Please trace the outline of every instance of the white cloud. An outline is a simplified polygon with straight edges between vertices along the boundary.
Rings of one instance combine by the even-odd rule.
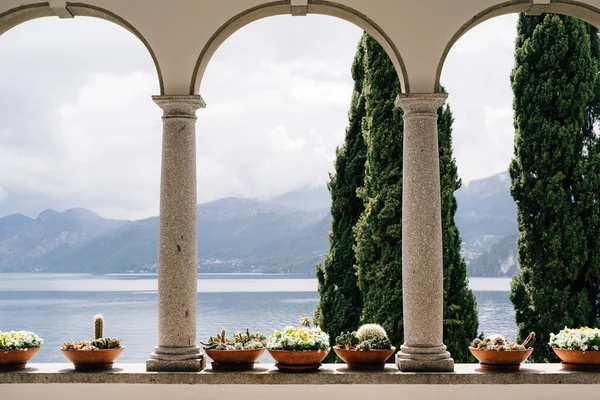
[[[158,214],[161,125],[160,110],[149,97],[159,92],[154,66],[144,46],[128,32],[109,22],[87,18],[70,20],[41,19],[18,26],[0,37],[0,188],[0,214],[17,211],[34,214],[48,207],[62,209],[78,206],[89,208],[107,217],[136,218]],[[322,16],[295,18],[280,16],[257,21],[236,32],[218,49],[205,72],[200,91],[208,107],[197,112],[198,200],[207,201],[233,194],[251,197],[266,197],[307,185],[324,184],[333,166],[336,146],[343,142],[353,84],[350,69],[361,30],[346,21]],[[493,19],[468,32],[451,50],[441,77],[448,90],[455,117],[454,146],[461,176],[467,181],[506,169],[512,153],[511,91],[508,80],[512,63],[515,16]],[[12,193],[27,193],[27,209],[10,202]]]
[[[510,84],[510,76],[513,62],[517,15],[507,15],[486,21],[466,33],[452,48],[446,60],[442,73],[441,82],[449,93],[449,101],[455,118],[453,134],[453,145],[460,177],[466,182],[507,170],[513,154],[514,129],[512,119],[512,90]]]

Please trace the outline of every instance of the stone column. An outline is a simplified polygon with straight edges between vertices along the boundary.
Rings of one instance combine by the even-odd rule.
[[[163,109],[163,130],[160,199],[158,266],[158,303],[159,343],[146,363],[146,370],[151,371],[201,371],[205,365],[205,360],[196,343],[197,264],[197,214],[195,133],[196,109],[206,106],[199,95],[183,95],[181,96],[153,96],[153,100]]]
[[[404,343],[397,355],[397,366],[403,372],[424,371],[454,371],[454,362],[443,343],[443,269],[440,186],[437,122],[437,110],[447,98],[447,94],[400,94],[395,104],[404,110],[403,174],[402,243],[402,272],[404,331]]]

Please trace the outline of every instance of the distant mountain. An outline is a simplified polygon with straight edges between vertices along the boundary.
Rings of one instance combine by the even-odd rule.
[[[517,235],[510,235],[503,238],[498,242],[492,245],[490,249],[486,250],[479,256],[469,263],[468,268],[468,275],[480,277],[509,277],[514,275],[519,272],[519,265],[517,257],[517,249],[516,247]]]
[[[125,224],[124,221],[105,219],[88,210],[75,208],[60,213],[54,210],[49,209],[41,213],[35,219],[17,214],[0,218],[0,271],[35,271],[47,269],[47,265],[53,265],[82,245],[99,236],[103,236]]]
[[[468,263],[480,256],[494,244],[507,237],[516,235],[518,231],[516,212],[516,205],[510,193],[510,178],[507,171],[484,179],[475,180],[464,186],[456,192],[458,207],[455,219],[463,241],[463,255]]]
[[[289,192],[273,198],[269,200],[270,202],[289,206],[303,210],[308,211],[325,210],[329,210],[331,206],[331,199],[329,191],[326,186],[317,186],[315,187],[306,187]]]
[[[200,272],[254,272],[314,274],[314,265],[321,261],[329,246],[328,237],[331,217],[329,212],[330,200],[327,188],[323,186],[304,188],[265,200],[229,197],[198,205],[198,267]],[[76,272],[107,273],[156,271],[158,240],[158,216],[137,221],[125,221],[105,219],[88,210],[78,208],[61,212],[46,210],[33,219],[19,213],[0,218],[0,272]],[[509,193],[509,176],[505,173],[469,183],[457,192],[458,208],[456,219],[463,239],[463,253],[469,265],[470,274],[489,276],[504,276],[515,272],[508,259],[516,252],[513,239],[516,234],[516,207]]]

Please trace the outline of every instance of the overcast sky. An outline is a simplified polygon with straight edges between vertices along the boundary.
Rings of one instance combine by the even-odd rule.
[[[103,20],[79,17],[72,20],[48,18],[23,23],[0,37],[0,214],[19,212],[32,216],[49,207],[61,211],[73,207],[86,207],[105,217],[136,219],[158,214],[161,123],[161,111],[149,97],[159,92],[153,62],[140,41],[120,27]],[[198,157],[198,198],[200,203],[229,195],[264,198],[305,186],[324,185],[332,168],[336,148],[343,140],[353,82],[349,71],[362,31],[350,23],[330,17],[314,16],[299,18],[283,16],[257,21],[238,31],[217,50],[205,73],[200,91],[208,107],[198,111],[197,139]],[[469,32],[451,49],[442,76],[454,114],[454,149],[461,178],[465,182],[506,170],[512,154],[513,137],[510,76],[512,66],[516,19],[516,15],[491,19]]]

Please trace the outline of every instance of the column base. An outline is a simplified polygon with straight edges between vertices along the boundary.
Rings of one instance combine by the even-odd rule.
[[[454,372],[454,361],[451,357],[450,353],[446,351],[446,346],[438,346],[419,348],[411,347],[403,345],[396,356],[396,365],[401,372]]]
[[[157,347],[146,362],[146,372],[200,372],[205,368],[206,364],[205,356],[200,352],[198,347],[188,348],[165,348]]]

